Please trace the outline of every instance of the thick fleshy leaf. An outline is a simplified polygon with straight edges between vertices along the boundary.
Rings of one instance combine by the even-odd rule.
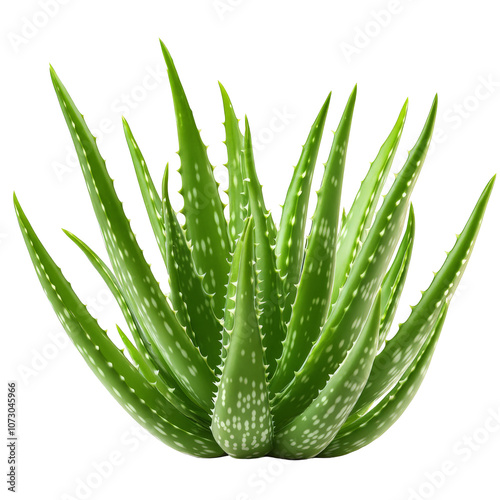
[[[211,297],[207,295],[202,285],[202,278],[196,271],[192,257],[192,252],[188,245],[183,231],[172,208],[168,194],[168,166],[166,167],[163,185],[163,200],[165,217],[166,239],[166,250],[167,268],[170,282],[172,302],[175,310],[181,312],[185,316],[186,326],[195,343],[199,348],[202,355],[207,357],[209,365],[215,370],[220,363],[222,326],[214,314],[212,307]]]
[[[297,285],[299,281],[303,263],[306,220],[312,180],[330,101],[331,94],[329,94],[310,130],[308,137],[304,145],[298,162],[294,170],[293,176],[289,186],[283,207],[280,225],[276,243],[277,266],[283,279],[285,299],[284,310],[284,321],[289,322],[292,306],[295,300]]]
[[[148,215],[158,245],[161,253],[166,262],[165,235],[165,230],[162,209],[162,203],[159,195],[153,182],[143,156],[126,120],[122,117],[124,131],[141,192]]]
[[[232,456],[246,459],[266,455],[292,459],[337,456],[359,449],[385,432],[409,404],[424,377],[442,327],[449,302],[467,265],[495,179],[487,185],[458,240],[426,292],[393,338],[389,334],[408,272],[414,237],[414,213],[409,200],[427,153],[436,116],[437,96],[419,138],[386,196],[380,197],[398,147],[407,112],[406,102],[396,123],[375,158],[347,214],[340,206],[345,159],[356,93],[354,88],[335,135],[323,175],[309,237],[305,238],[310,190],[331,96],[327,97],[311,129],[294,171],[283,207],[279,233],[266,206],[254,163],[250,130],[246,120],[244,136],[226,90],[221,86],[226,138],[229,206],[226,215],[212,167],[171,56],[161,43],[172,93],[179,145],[183,227],[168,195],[168,164],[161,192],[157,191],[135,138],[124,119],[124,132],[146,209],[169,275],[169,297],[163,293],[140,249],[101,156],[86,123],[52,69],[50,75],[72,138],[113,270],[72,233],[66,233],[86,255],[117,300],[129,329],[117,328],[121,339],[115,344],[86,309],[38,239],[16,200],[15,205],[23,236],[42,286],[63,326],[94,373],[116,399],[144,427],[172,448],[201,457]]]
[[[401,136],[407,113],[408,101],[406,101],[400,113],[397,121],[391,132],[381,148],[364,179],[343,225],[338,241],[335,279],[332,294],[332,303],[337,300],[340,289],[344,284],[371,224],[384,185],[390,170]]]
[[[270,212],[266,210],[262,194],[262,189],[257,177],[254,161],[251,136],[248,120],[245,118],[245,135],[244,166],[245,180],[249,201],[249,211],[252,215],[256,248],[255,249],[257,279],[256,280],[256,290],[259,309],[258,321],[262,332],[266,363],[269,367],[268,372],[270,376],[274,373],[276,366],[276,360],[281,356],[282,348],[282,343],[285,337],[285,329],[282,318],[282,308],[283,291],[281,278],[276,266],[276,259],[270,238]]]
[[[177,396],[177,392],[169,385],[165,381],[164,377],[156,370],[152,366],[147,354],[137,348],[118,325],[116,325],[118,332],[127,351],[135,366],[150,384],[158,390],[165,398],[168,401],[186,416],[196,421],[207,428],[209,428],[210,422],[208,415],[198,408],[191,403],[191,406],[187,406],[183,403],[179,403]],[[175,404],[171,403],[174,398]]]
[[[423,163],[430,142],[437,109],[437,99],[435,99],[423,130],[407,161],[384,200],[379,212],[342,291],[322,330],[321,336],[313,347],[304,364],[287,387],[278,396],[276,402],[280,408],[280,415],[288,415],[292,412],[301,412],[311,401],[317,391],[324,387],[330,375],[337,369],[358,336],[366,320],[382,281],[403,228],[410,196]]]
[[[143,256],[118,198],[104,162],[97,148],[95,140],[66,90],[53,70],[50,70],[55,90],[75,146],[93,206],[114,271],[129,305],[133,309],[134,315],[155,344],[163,357],[171,368],[174,375],[189,397],[207,411],[210,410],[215,377],[212,371],[177,320]]]
[[[108,390],[132,417],[162,441],[177,450],[203,457],[221,456],[223,452],[214,441],[209,431],[199,424],[186,417],[167,401],[127,359],[108,337],[78,298],[71,287],[47,252],[34,232],[16,199],[15,202],[16,212],[24,239],[42,286],[61,323],[90,368]]]
[[[381,347],[386,338],[393,321],[401,295],[407,275],[412,251],[415,232],[415,222],[413,206],[410,205],[409,215],[407,224],[407,228],[401,242],[393,262],[382,283],[382,307],[383,313],[381,319],[379,343],[379,348]]]
[[[186,396],[171,373],[171,369],[166,364],[157,350],[143,330],[141,326],[137,321],[122,292],[119,284],[112,272],[106,265],[84,242],[68,231],[64,230],[65,234],[79,247],[103,279],[116,300],[121,310],[129,328],[143,363],[139,363],[143,373],[148,372],[154,373],[160,391],[170,403],[187,416],[196,416],[204,421],[208,421],[208,415]]]
[[[406,409],[417,392],[425,376],[437,344],[445,319],[448,305],[444,304],[441,309],[439,319],[426,343],[422,346],[417,356],[401,377],[396,386],[378,403],[366,413],[346,424],[339,432],[335,438],[318,457],[326,458],[340,456],[357,450],[372,442],[388,430],[398,419]]]
[[[219,82],[223,102],[224,114],[224,124],[226,137],[225,141],[228,159],[226,165],[228,172],[229,179],[227,192],[229,200],[229,236],[230,244],[234,250],[236,242],[243,230],[247,214],[248,199],[243,182],[243,159],[244,137],[240,130],[237,117],[236,117],[233,106],[225,89]]]
[[[243,243],[236,287],[236,302],[233,328],[228,334],[229,340],[214,408],[212,430],[215,439],[225,452],[234,457],[246,458],[262,456],[269,452],[272,444],[273,426],[268,397],[266,372],[261,334],[255,304],[255,285],[253,233],[251,224],[247,223],[242,235]]]
[[[359,337],[341,365],[307,409],[276,433],[273,449],[273,455],[285,458],[310,458],[315,456],[323,450],[332,440],[348,417],[368,378],[377,350],[380,319],[380,294]]]
[[[419,303],[415,306],[407,320],[401,325],[396,335],[387,342],[383,350],[376,358],[368,382],[355,407],[357,411],[370,404],[386,392],[401,376],[411,363],[433,330],[444,302],[449,303],[458,285],[469,260],[471,252],[478,234],[487,204],[494,184],[495,177],[493,177],[483,191],[462,232],[458,237],[456,243],[429,287],[423,294]]]
[[[227,225],[213,172],[213,168],[209,161],[206,148],[202,141],[191,110],[172,59],[165,45],[161,43],[163,53],[167,68],[172,94],[176,117],[181,165],[179,170],[182,180],[182,194],[184,201],[182,212],[187,220],[185,225],[188,239],[191,243],[193,257],[198,273],[203,276],[203,284],[206,291],[214,296],[214,312],[218,318],[222,318],[229,267],[228,261],[230,248]]]
[[[235,249],[232,258],[228,282],[226,299],[225,312],[223,323],[222,352],[222,363],[227,354],[227,347],[229,343],[229,332],[232,331],[234,323],[234,318],[236,299],[238,276],[240,265],[243,242],[241,236],[237,241]]]
[[[283,348],[283,353],[277,370],[271,382],[272,393],[278,392],[292,380],[295,371],[300,368],[318,337],[328,312],[335,268],[335,251],[339,220],[341,191],[347,147],[357,91],[355,87],[349,99],[335,135],[328,160],[326,164],[321,186],[318,192],[318,200],[313,219],[311,232],[307,240],[307,248],[301,276]]]

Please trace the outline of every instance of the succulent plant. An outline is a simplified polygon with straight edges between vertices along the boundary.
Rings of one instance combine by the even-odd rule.
[[[91,132],[52,67],[52,81],[74,143],[111,264],[112,270],[81,240],[67,232],[102,277],[121,307],[129,333],[117,328],[126,351],[113,342],[87,310],[43,246],[15,198],[15,206],[22,233],[41,284],[64,328],[96,376],[132,417],[163,442],[177,450],[201,457],[230,456],[248,458],[266,455],[294,459],[338,456],[357,450],[380,436],[397,420],[414,396],[428,368],[445,319],[448,305],[469,260],[495,179],[489,181],[445,262],[404,323],[387,339],[408,271],[414,237],[415,220],[410,198],[430,143],[437,110],[436,97],[419,138],[379,207],[380,197],[398,147],[407,111],[407,102],[371,166],[349,211],[341,215],[340,202],[345,159],[357,89],[353,90],[336,131],[324,171],[309,235],[305,236],[310,189],[330,99],[326,99],[310,131],[292,176],[278,229],[266,207],[255,167],[248,119],[243,135],[226,90],[221,86],[228,162],[228,218],[207,153],[170,55],[162,43],[173,99],[178,131],[184,224],[180,223],[169,199],[167,166],[160,195],[153,182],[140,149],[125,119],[124,131],[147,212],[169,275],[169,295],[165,295],[142,254]]]

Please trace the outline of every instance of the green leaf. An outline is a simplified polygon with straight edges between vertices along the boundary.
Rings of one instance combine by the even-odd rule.
[[[347,147],[357,91],[355,87],[349,99],[335,135],[318,195],[318,202],[314,213],[311,232],[308,238],[304,264],[283,348],[283,353],[277,370],[271,382],[271,389],[273,394],[280,391],[294,377],[294,371],[300,368],[318,337],[329,308],[335,265],[335,251],[340,209],[340,199]]]
[[[390,170],[402,133],[407,113],[408,101],[406,101],[400,113],[396,123],[380,150],[364,179],[348,214],[345,223],[339,236],[336,263],[336,271],[332,295],[332,303],[337,300],[340,289],[344,284],[371,224],[382,190]]]
[[[380,293],[371,313],[359,337],[343,362],[314,400],[305,410],[282,429],[276,433],[273,450],[273,455],[285,458],[310,458],[315,456],[323,450],[333,439],[349,415],[367,380],[376,354],[379,334],[380,312]]]
[[[153,182],[143,156],[132,133],[128,123],[123,116],[123,126],[125,135],[142,195],[151,225],[153,229],[157,243],[163,256],[164,261],[166,261],[165,244],[165,229],[164,225],[161,200],[159,195]]]
[[[273,374],[276,368],[276,360],[281,356],[282,348],[282,343],[285,337],[285,327],[283,323],[281,309],[283,294],[282,281],[276,266],[276,259],[271,240],[270,212],[266,209],[263,198],[261,185],[258,180],[254,162],[251,135],[248,120],[245,118],[245,134],[244,167],[246,187],[249,200],[249,211],[252,215],[254,224],[256,265],[257,280],[256,285],[257,298],[260,310],[259,317],[259,324],[262,331],[266,362],[269,366],[269,375]]]
[[[202,279],[195,269],[191,251],[186,240],[185,235],[172,208],[168,194],[168,166],[166,167],[163,185],[163,201],[165,217],[166,239],[166,258],[171,290],[171,298],[174,309],[181,315],[183,323],[194,342],[199,348],[202,355],[207,358],[209,366],[215,370],[220,363],[221,349],[221,335],[222,327],[219,321],[215,316],[212,308],[211,297],[207,295],[202,285]]]
[[[415,222],[413,206],[410,205],[409,215],[407,224],[407,228],[401,242],[393,262],[382,283],[382,300],[383,312],[381,320],[379,344],[379,349],[383,345],[393,321],[396,312],[407,275],[412,252],[415,230]]]
[[[226,138],[225,142],[227,151],[228,159],[226,166],[228,170],[229,181],[228,185],[229,211],[229,237],[233,250],[237,240],[242,233],[247,215],[248,196],[247,196],[243,182],[243,161],[244,137],[240,130],[233,106],[225,89],[219,81],[223,104],[225,118],[224,123]]]
[[[331,96],[330,92],[310,130],[308,137],[302,151],[291,180],[283,207],[279,231],[276,242],[277,265],[284,282],[285,303],[284,308],[284,318],[287,323],[290,318],[292,306],[295,300],[297,285],[299,281],[303,263],[305,232],[307,217],[307,212],[313,176]]]
[[[463,230],[441,268],[434,278],[428,289],[422,294],[422,298],[412,311],[405,323],[401,325],[396,335],[387,342],[382,352],[377,356],[370,376],[366,386],[358,401],[354,411],[357,411],[376,400],[390,388],[401,376],[411,363],[433,330],[436,323],[444,302],[449,303],[458,285],[469,260],[494,183],[496,177],[493,177],[483,191]]]
[[[151,342],[151,338],[144,331],[136,319],[121,290],[118,282],[112,272],[100,258],[80,239],[68,231],[63,230],[68,237],[79,247],[103,279],[115,298],[129,327],[143,363],[147,364],[147,371],[155,374],[156,379],[159,385],[163,390],[158,389],[170,403],[187,416],[200,418],[204,421],[208,421],[207,414],[188,398],[174,378],[169,367],[162,358],[159,352]],[[145,372],[146,368],[136,360],[141,367],[141,371]]]
[[[166,400],[133,366],[99,326],[96,320],[90,315],[43,246],[30,225],[16,198],[14,202],[20,227],[40,282],[60,321],[73,342],[89,366],[100,381],[131,416],[160,440],[177,450],[203,457],[215,457],[223,454],[208,431],[201,425],[187,418]]]
[[[411,193],[421,168],[431,139],[436,113],[437,99],[435,99],[423,130],[404,167],[400,172],[386,197],[341,293],[322,330],[321,335],[302,366],[288,386],[283,389],[276,400],[281,415],[288,415],[292,412],[299,412],[308,405],[318,390],[324,387],[331,373],[336,370],[359,335],[368,315],[402,231]]]
[[[182,180],[182,195],[185,203],[182,212],[185,216],[187,236],[192,245],[193,259],[199,274],[203,276],[203,285],[207,292],[214,295],[214,312],[218,318],[222,318],[229,267],[228,261],[230,248],[227,225],[218,191],[218,186],[214,178],[213,169],[207,156],[206,147],[202,141],[191,110],[172,59],[165,46],[161,41],[161,46],[167,67],[176,116],[181,165],[179,170]]]
[[[152,366],[151,361],[148,357],[147,352],[138,349],[129,339],[117,324],[116,326],[119,334],[132,360],[136,367],[152,386],[156,388],[160,394],[176,408],[186,416],[194,420],[202,425],[206,428],[209,428],[210,421],[208,415],[191,403],[186,406],[183,402],[179,403],[179,399],[177,396],[177,391],[165,381],[164,377]]]
[[[273,427],[268,398],[266,373],[262,340],[255,307],[254,248],[250,219],[242,235],[243,243],[238,277],[234,323],[229,335],[229,343],[215,403],[212,425],[212,431],[215,439],[224,451],[233,457],[246,458],[262,456],[271,450]]]
[[[114,271],[129,305],[132,309],[135,317],[149,334],[163,357],[171,368],[174,375],[189,397],[207,411],[211,408],[215,376],[177,320],[143,256],[115,191],[104,162],[97,148],[95,139],[91,134],[82,116],[77,109],[55,72],[51,68],[51,74],[55,90],[75,146],[93,206]]]
[[[241,236],[237,241],[235,249],[232,258],[230,270],[226,297],[225,314],[223,322],[222,353],[221,360],[222,364],[227,355],[227,348],[229,344],[229,332],[232,331],[234,324],[234,318],[236,299],[238,276],[240,266],[243,243]]]
[[[422,346],[417,356],[404,373],[395,387],[372,409],[343,427],[335,438],[318,457],[326,458],[340,456],[357,450],[372,442],[383,434],[393,425],[406,409],[417,392],[425,376],[437,344],[445,319],[448,305],[444,304],[441,309],[439,319],[426,343]]]

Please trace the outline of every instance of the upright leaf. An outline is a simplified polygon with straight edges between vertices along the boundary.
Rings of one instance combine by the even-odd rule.
[[[431,139],[436,113],[437,99],[435,99],[423,130],[407,161],[387,195],[339,297],[322,330],[321,335],[311,350],[306,360],[291,382],[278,394],[275,404],[279,406],[280,415],[287,415],[291,412],[299,412],[309,404],[318,390],[324,387],[331,373],[336,370],[359,335],[368,315],[402,231],[411,193],[421,168]]]
[[[219,83],[223,102],[224,114],[224,124],[226,137],[225,141],[228,159],[226,165],[228,172],[229,180],[228,184],[229,212],[229,239],[233,249],[237,240],[243,230],[247,212],[248,199],[243,182],[243,161],[244,137],[241,133],[232,103],[224,87]]]
[[[246,458],[262,456],[268,453],[271,447],[273,427],[268,398],[266,373],[262,340],[255,307],[254,252],[252,229],[248,223],[242,235],[243,243],[238,277],[233,329],[229,333],[229,343],[216,398],[212,424],[212,431],[215,439],[224,451],[234,457]]]
[[[332,295],[332,303],[337,300],[340,289],[344,284],[363,241],[371,224],[384,185],[390,170],[401,136],[407,113],[408,101],[406,101],[400,113],[396,123],[380,150],[361,185],[341,231],[338,242],[335,280]]]
[[[209,365],[215,370],[220,363],[221,343],[221,324],[212,311],[211,299],[203,289],[201,276],[197,272],[193,263],[192,252],[188,245],[183,231],[172,208],[168,194],[168,165],[164,174],[163,188],[163,201],[165,218],[166,238],[166,258],[171,290],[172,303],[175,309],[184,319],[186,327],[196,346],[198,346],[202,355],[207,357]]]
[[[276,266],[276,259],[271,240],[270,213],[265,206],[261,186],[258,180],[254,162],[251,135],[248,120],[245,118],[245,134],[244,167],[246,185],[249,201],[249,210],[253,218],[256,248],[255,249],[257,279],[256,290],[260,311],[258,320],[262,331],[266,362],[269,366],[269,374],[273,374],[276,367],[276,361],[281,355],[282,345],[285,335],[285,328],[283,323],[281,310],[283,294],[282,281]]]
[[[298,162],[295,168],[291,182],[289,186],[283,207],[280,225],[276,243],[277,265],[283,279],[285,299],[284,310],[284,318],[287,323],[290,319],[291,309],[295,300],[297,285],[299,281],[303,263],[305,232],[308,206],[312,180],[330,101],[331,94],[329,94],[310,130],[308,137],[304,145]]]
[[[313,218],[311,233],[308,238],[304,264],[283,347],[283,353],[277,370],[271,382],[271,388],[273,393],[281,390],[294,377],[294,372],[300,368],[318,337],[328,311],[333,281],[335,264],[335,249],[339,222],[340,200],[347,147],[357,91],[356,86],[351,94],[335,135],[328,160],[326,164],[321,187],[318,193],[318,201]]]
[[[164,225],[161,200],[159,195],[153,182],[143,156],[126,120],[123,118],[123,126],[126,139],[129,149],[140,188],[143,199],[155,237],[164,261],[166,261],[165,244],[165,229]]]
[[[407,228],[401,242],[393,262],[382,283],[382,303],[383,311],[380,328],[379,348],[381,347],[386,338],[393,321],[405,282],[409,267],[412,251],[415,232],[415,222],[413,206],[410,205],[409,215],[407,224]]]
[[[233,330],[236,300],[238,277],[241,259],[241,254],[243,245],[243,241],[241,237],[237,241],[235,249],[232,258],[228,282],[226,298],[225,312],[223,323],[222,350],[222,363],[227,354],[227,349],[229,342],[229,332]]]
[[[180,171],[182,182],[181,193],[185,202],[182,212],[185,216],[187,236],[192,245],[193,259],[199,274],[203,276],[203,284],[207,292],[214,295],[214,312],[218,318],[222,318],[229,267],[228,261],[230,248],[227,226],[212,167],[208,158],[206,148],[202,141],[191,110],[172,59],[165,45],[161,42],[161,46],[167,67],[176,116],[179,145],[179,154],[181,162]]]

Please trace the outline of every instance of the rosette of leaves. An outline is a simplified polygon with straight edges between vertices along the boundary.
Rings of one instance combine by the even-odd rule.
[[[387,339],[408,271],[416,225],[410,199],[431,140],[437,106],[436,98],[420,135],[382,202],[380,198],[400,140],[407,111],[406,103],[366,175],[350,209],[342,215],[340,201],[348,141],[357,91],[353,89],[333,138],[309,232],[306,238],[307,213],[313,176],[330,100],[328,96],[311,128],[293,172],[278,227],[266,207],[255,166],[248,119],[242,133],[228,94],[221,85],[227,153],[228,207],[223,204],[211,164],[170,54],[162,43],[173,99],[178,130],[183,224],[172,207],[168,187],[168,167],[160,189],[153,182],[143,156],[126,120],[123,128],[149,219],[169,276],[169,294],[164,293],[143,256],[90,130],[55,72],[51,69],[52,81],[77,154],[108,254],[110,267],[76,236],[66,232],[88,259],[117,299],[127,328],[117,327],[124,346],[117,345],[91,316],[36,235],[16,199],[15,206],[22,233],[41,284],[65,330],[95,375],[133,418],[164,443],[180,451],[201,457],[230,456],[248,458],[266,455],[294,459],[337,456],[357,450],[380,436],[397,420],[413,398],[429,366],[451,300],[470,257],[495,179],[489,181],[444,263],[405,322]]]

